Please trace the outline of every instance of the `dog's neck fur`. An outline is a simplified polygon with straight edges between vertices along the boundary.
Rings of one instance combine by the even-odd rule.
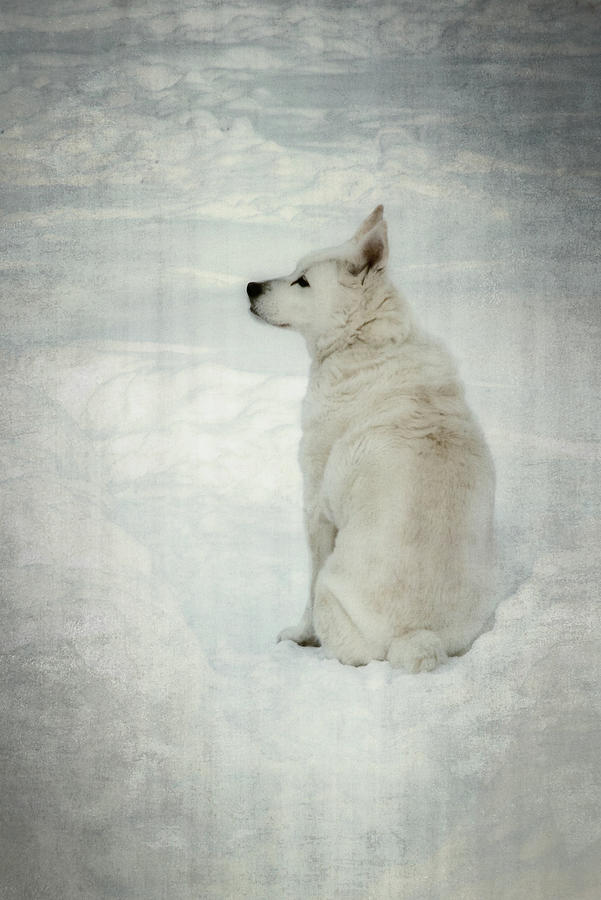
[[[361,298],[348,313],[338,327],[308,346],[314,365],[320,366],[328,359],[332,360],[340,355],[368,358],[372,350],[380,349],[387,344],[400,346],[414,330],[414,323],[407,305],[394,286],[380,273],[372,273],[364,283],[357,282],[354,290],[362,292]]]

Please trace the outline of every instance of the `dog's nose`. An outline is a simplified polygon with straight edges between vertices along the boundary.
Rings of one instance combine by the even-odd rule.
[[[247,285],[247,293],[250,300],[256,299],[262,292],[262,283],[250,282]]]

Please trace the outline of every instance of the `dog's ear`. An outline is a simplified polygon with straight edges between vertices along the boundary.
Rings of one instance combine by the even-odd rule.
[[[381,271],[385,268],[388,258],[388,244],[386,223],[382,219],[360,239],[358,248],[349,261],[349,267],[351,274],[356,275],[363,271]]]
[[[359,228],[353,236],[352,240],[356,242],[360,241],[362,237],[372,230],[383,217],[383,205],[379,204],[372,212],[362,223]]]

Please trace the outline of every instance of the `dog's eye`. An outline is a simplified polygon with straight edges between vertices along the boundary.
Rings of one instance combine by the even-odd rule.
[[[297,284],[302,287],[308,287],[310,286],[308,281],[304,275],[301,275],[297,280],[293,282],[291,286]]]

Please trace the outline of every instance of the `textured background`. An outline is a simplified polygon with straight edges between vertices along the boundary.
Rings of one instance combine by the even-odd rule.
[[[2,530],[0,894],[4,898],[329,898],[577,900],[598,897],[601,853],[601,652],[599,604],[601,517],[599,238],[601,205],[601,5],[597,2],[438,0],[431,2],[189,2],[185,0],[2,0],[0,138],[2,227],[0,324],[1,518]],[[354,670],[273,638],[303,610],[308,579],[296,455],[307,358],[300,338],[249,321],[243,285],[288,271],[305,251],[344,240],[379,201],[384,203],[390,231],[392,273],[421,320],[453,348],[497,461],[501,600],[495,625],[468,653],[431,675],[411,676],[380,663]]]

